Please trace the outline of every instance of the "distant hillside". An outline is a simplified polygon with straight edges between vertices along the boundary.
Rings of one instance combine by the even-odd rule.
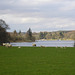
[[[71,31],[60,31],[48,32],[43,32],[37,33],[33,33],[33,36],[35,36],[36,40],[43,39],[55,39],[68,40],[66,39],[73,40],[75,37],[75,30]]]
[[[35,33],[37,32],[32,33],[32,35],[34,38],[32,39],[36,38],[34,39],[38,40],[44,39],[49,40],[60,40],[58,39],[65,40],[73,40],[75,37],[75,30],[71,31],[61,31],[47,32],[43,32]],[[10,39],[10,40],[15,42],[16,41],[14,40],[23,42],[28,41],[26,39],[27,37],[26,32],[17,33],[11,32],[9,32],[11,38]]]

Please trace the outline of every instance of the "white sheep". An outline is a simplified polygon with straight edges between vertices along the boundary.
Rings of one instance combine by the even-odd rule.
[[[12,47],[12,45],[8,43],[4,46],[8,47]]]
[[[58,48],[58,46],[55,47]]]
[[[6,46],[6,43],[3,43],[3,46]]]
[[[32,44],[33,47],[36,47],[36,44]]]
[[[59,48],[64,48],[62,46]]]
[[[39,47],[46,47],[44,46],[40,45],[42,46]]]
[[[17,48],[22,48],[20,46]]]

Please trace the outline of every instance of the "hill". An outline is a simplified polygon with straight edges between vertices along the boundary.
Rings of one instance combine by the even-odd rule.
[[[71,31],[59,31],[49,32],[45,32],[33,33],[33,37],[34,35],[37,40],[42,39],[56,39],[67,40],[68,39],[73,40],[75,36],[75,30]]]
[[[75,30],[71,31],[61,31],[47,32],[37,32],[39,33],[33,32],[32,34],[33,38],[32,39],[36,38],[35,39],[35,40],[39,40],[43,39],[48,40],[60,40],[58,39],[65,40],[73,40],[75,36]],[[11,32],[9,32],[10,36],[10,40],[13,42],[27,42],[27,38],[26,40],[27,37],[26,32],[17,33]],[[31,41],[30,40],[30,42],[31,42]]]

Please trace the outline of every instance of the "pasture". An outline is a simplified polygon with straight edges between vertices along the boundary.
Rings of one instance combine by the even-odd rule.
[[[17,47],[13,47],[9,48],[3,47],[0,46],[0,75],[75,75],[75,48],[73,47],[62,48],[58,47],[59,48],[52,47],[48,47],[44,48],[40,47],[23,47],[19,48]]]

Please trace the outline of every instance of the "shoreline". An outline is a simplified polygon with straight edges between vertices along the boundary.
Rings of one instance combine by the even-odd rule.
[[[12,43],[16,42],[16,43],[18,42],[22,43],[20,42],[31,42],[42,41],[75,41],[72,39],[38,39],[40,40],[30,41],[9,41]]]

